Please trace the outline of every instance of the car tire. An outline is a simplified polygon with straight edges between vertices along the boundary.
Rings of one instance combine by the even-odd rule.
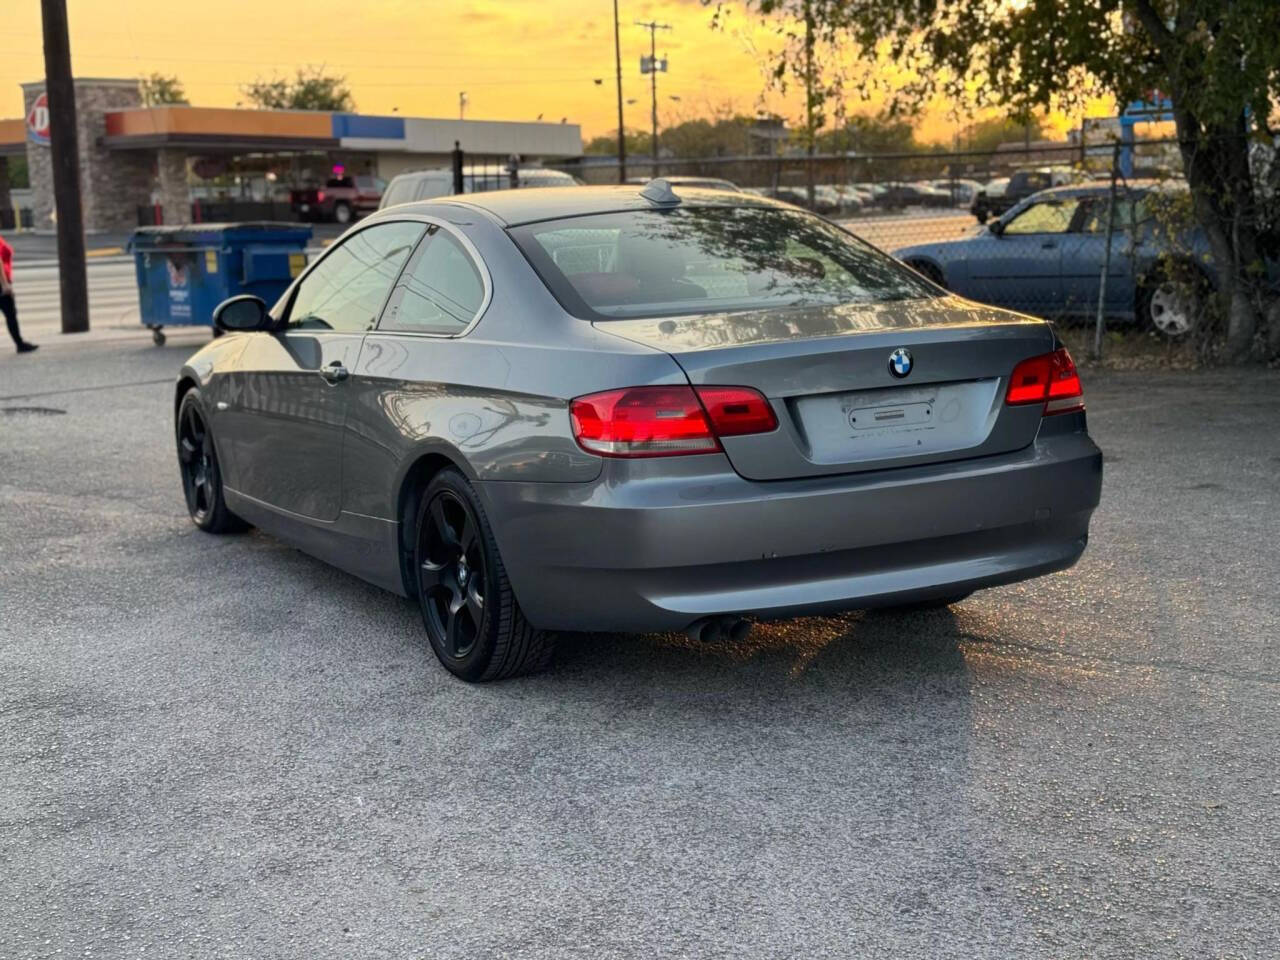
[[[1169,269],[1162,269],[1143,279],[1138,292],[1136,318],[1141,326],[1171,338],[1179,338],[1193,331],[1199,324],[1208,302],[1210,287],[1204,275],[1193,266],[1175,265]]]
[[[352,212],[351,208],[348,204],[340,202],[334,206],[334,219],[336,223],[344,225],[350,223],[352,219]]]
[[[991,214],[985,209],[980,209],[975,211],[971,211],[979,224],[986,224]]]
[[[221,473],[212,433],[208,426],[198,388],[191,388],[182,398],[177,415],[176,430],[177,451],[185,501],[191,521],[202,531],[214,534],[223,534],[244,531],[248,525],[240,518],[230,511],[225,502]]]
[[[554,651],[553,634],[534,628],[525,618],[515,596],[486,512],[470,482],[457,469],[447,468],[434,475],[421,499],[417,514],[413,566],[419,605],[428,638],[440,662],[454,675],[469,682],[486,682],[536,672],[549,666]]]

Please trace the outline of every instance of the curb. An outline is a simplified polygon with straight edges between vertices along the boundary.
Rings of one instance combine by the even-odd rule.
[[[97,263],[111,264],[122,263],[134,263],[134,255],[123,252],[120,248],[107,248],[100,252],[92,251],[86,254],[90,266]],[[16,270],[32,269],[55,268],[59,267],[59,261],[56,257],[40,259],[20,259],[15,256],[14,266]],[[309,247],[304,250],[309,262],[327,249],[328,244],[316,247]]]

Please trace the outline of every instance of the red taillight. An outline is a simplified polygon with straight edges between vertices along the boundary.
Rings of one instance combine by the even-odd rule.
[[[718,436],[734,436],[769,432],[777,428],[777,421],[772,408],[766,398],[755,389],[739,387],[702,386],[695,388],[698,397],[707,413],[713,429]]]
[[[323,203],[325,199],[325,193],[322,189],[317,192],[317,203]]]
[[[570,406],[572,428],[578,444],[590,452],[612,457],[646,457],[710,453],[721,450],[717,437],[766,432],[778,426],[767,400],[754,389],[733,387],[702,387],[696,391],[690,386],[648,386],[608,391],[574,399]]]
[[[1081,383],[1075,365],[1066,348],[1061,348],[1055,352],[1030,358],[1017,364],[1012,373],[1006,397],[1006,403],[1012,405],[1043,403],[1045,415],[1078,411],[1084,408]]]

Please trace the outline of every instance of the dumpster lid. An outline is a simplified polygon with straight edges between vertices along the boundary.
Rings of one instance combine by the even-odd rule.
[[[295,222],[261,221],[235,222],[148,226],[136,228],[131,238],[131,242],[154,240],[177,241],[215,241],[230,235],[284,234],[294,237],[304,235],[309,238],[312,234],[312,226]]]

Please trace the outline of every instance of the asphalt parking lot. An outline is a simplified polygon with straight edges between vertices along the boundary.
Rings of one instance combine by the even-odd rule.
[[[1066,573],[984,593],[936,614],[853,614],[759,628],[742,647],[700,647],[683,637],[572,637],[552,673],[478,688],[450,679],[429,651],[413,606],[255,533],[220,539],[198,533],[185,516],[172,449],[171,378],[200,335],[181,334],[160,350],[143,339],[52,343],[33,357],[0,356],[0,957],[923,957],[927,958],[1274,957],[1280,954],[1280,667],[1280,371],[1085,374],[1091,429],[1107,457],[1104,493],[1084,560]]]

